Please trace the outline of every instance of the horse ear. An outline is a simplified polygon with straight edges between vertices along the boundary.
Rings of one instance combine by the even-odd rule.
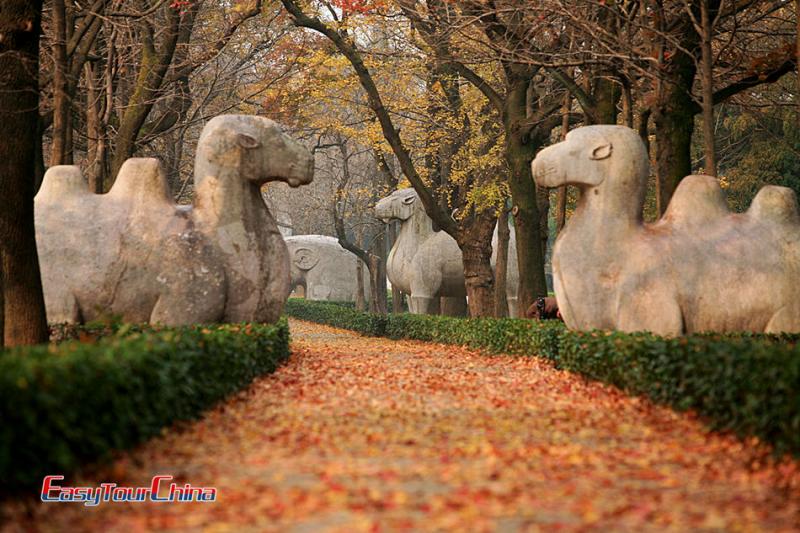
[[[260,147],[261,143],[256,138],[246,134],[238,133],[237,136],[237,141],[240,146],[247,149],[254,149]]]
[[[592,160],[601,160],[610,157],[613,151],[613,147],[611,143],[605,143],[595,147],[592,151],[590,158]]]

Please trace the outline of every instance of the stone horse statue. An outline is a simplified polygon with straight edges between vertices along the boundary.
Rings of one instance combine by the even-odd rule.
[[[745,214],[730,213],[724,193],[713,176],[688,176],[680,182],[662,219],[651,225],[643,224],[642,213],[648,174],[648,153],[636,132],[623,126],[588,126],[571,131],[564,141],[540,151],[531,166],[538,185],[551,188],[567,184],[578,186],[581,192],[577,208],[554,245],[553,258],[554,285],[559,308],[568,327],[575,329],[617,329],[625,331],[646,330],[669,337],[706,331],[800,332],[800,218],[794,191],[784,187],[768,186],[761,189]]]
[[[455,240],[444,231],[434,231],[431,219],[426,213],[414,189],[400,189],[378,202],[375,208],[375,215],[385,222],[401,220],[401,229],[387,259],[387,276],[392,284],[410,296],[409,311],[415,314],[438,314],[440,310],[440,299],[443,314],[462,316],[466,314],[466,293],[462,253]],[[512,229],[509,246],[507,285],[507,297],[510,316],[517,316],[518,265],[515,250],[515,237]],[[495,229],[492,249],[496,250],[497,233]],[[496,251],[492,257],[493,266],[496,258]]]
[[[36,232],[48,318],[54,322],[84,322],[106,317],[119,317],[126,321],[177,324],[253,321],[270,323],[278,319],[289,290],[289,254],[275,222],[259,192],[265,182],[282,180],[295,187],[311,182],[314,162],[308,151],[280,131],[278,124],[262,117],[226,115],[213,118],[203,130],[196,152],[194,205],[177,207],[170,196],[164,172],[157,159],[133,158],[124,163],[111,190],[102,196],[90,193],[77,166],[55,166],[48,171],[35,201]]]

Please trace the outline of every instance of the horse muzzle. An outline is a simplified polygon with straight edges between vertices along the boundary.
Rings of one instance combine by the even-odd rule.
[[[560,170],[559,166],[556,161],[557,157],[553,157],[551,150],[552,147],[548,147],[540,152],[532,162],[531,167],[533,178],[537,185],[550,188],[560,186],[564,184],[565,180],[564,172]]]

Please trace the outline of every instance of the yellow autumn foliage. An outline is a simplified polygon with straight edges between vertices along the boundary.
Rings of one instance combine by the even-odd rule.
[[[470,84],[457,79],[460,105],[454,106],[448,99],[441,81],[431,74],[430,55],[408,24],[400,24],[377,13],[363,13],[356,17],[349,17],[338,26],[339,30],[357,43],[363,52],[364,62],[378,87],[382,100],[413,159],[423,181],[429,185],[434,183],[442,196],[458,203],[459,212],[480,211],[500,207],[508,195],[503,147],[504,135],[495,111],[489,108],[483,95]],[[340,135],[362,146],[392,157],[392,152],[355,73],[347,59],[329,46],[318,46],[299,59],[295,73],[266,92],[281,92],[281,104],[295,110],[294,123],[307,130]],[[487,79],[496,79],[497,75],[488,64],[480,74]],[[445,78],[445,84],[454,82]]]

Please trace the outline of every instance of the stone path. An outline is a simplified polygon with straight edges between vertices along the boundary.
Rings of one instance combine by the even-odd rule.
[[[217,486],[220,500],[212,504],[102,504],[98,507],[16,501],[4,503],[4,531],[123,531],[168,530],[342,532],[411,530],[516,531],[794,531],[800,524],[800,474],[794,461],[774,464],[761,446],[708,432],[697,420],[555,369],[540,359],[489,356],[450,346],[359,337],[346,331],[293,321],[293,357],[287,365],[214,410],[201,421],[177,427],[96,472],[66,482],[96,485],[105,480],[133,486],[148,486],[151,476],[165,473],[196,486]]]

